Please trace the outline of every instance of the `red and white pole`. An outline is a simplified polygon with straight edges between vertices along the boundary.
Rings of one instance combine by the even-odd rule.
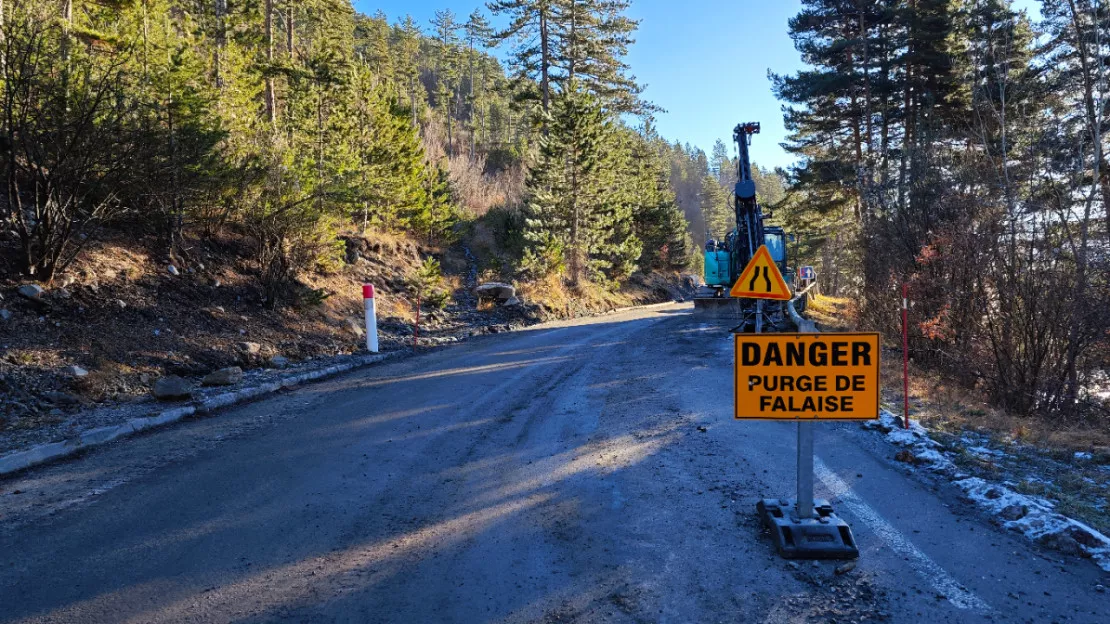
[[[904,401],[904,418],[903,425],[906,430],[910,427],[909,412],[908,385],[908,284],[902,284],[902,316],[903,350],[903,379]]]
[[[374,288],[372,284],[363,284],[363,296],[365,312],[366,346],[369,352],[376,354],[379,350],[376,316],[376,308]]]

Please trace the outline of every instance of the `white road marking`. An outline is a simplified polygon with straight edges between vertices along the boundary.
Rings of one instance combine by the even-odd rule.
[[[821,460],[814,457],[814,474],[823,482],[829,493],[850,510],[853,515],[862,521],[894,551],[906,558],[916,573],[930,583],[935,590],[958,608],[979,611],[990,611],[991,607],[974,593],[965,588],[927,555],[916,547],[907,538],[857,495],[848,484],[827,468]]]

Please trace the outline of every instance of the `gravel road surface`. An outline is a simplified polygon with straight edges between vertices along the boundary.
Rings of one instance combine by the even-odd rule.
[[[839,563],[780,560],[754,514],[756,499],[794,494],[794,425],[787,423],[731,420],[732,361],[727,326],[704,323],[684,304],[496,335],[375,367],[95,450],[82,457],[0,481],[0,622],[621,622],[1110,622],[1107,576],[1090,562],[1039,549],[989,524],[950,488],[891,460],[896,449],[855,423],[817,424],[817,496],[829,498],[854,529],[862,554],[853,570]]]

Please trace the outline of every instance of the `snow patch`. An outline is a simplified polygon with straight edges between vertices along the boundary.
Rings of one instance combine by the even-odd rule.
[[[955,464],[946,456],[942,453],[934,449],[920,447],[915,449],[914,453],[919,463],[927,464],[927,468],[939,472],[955,472],[956,468]]]
[[[1006,457],[1006,453],[1000,450],[996,450],[981,446],[974,446],[967,448],[967,451],[982,458],[1001,458]]]
[[[945,475],[973,501],[997,519],[1003,527],[1020,532],[1030,540],[1065,553],[1089,557],[1103,570],[1110,572],[1110,538],[1084,523],[1056,512],[1054,503],[1044,498],[1021,494],[1005,486],[960,472],[952,460],[953,453],[943,450],[943,446],[930,437],[928,431],[919,422],[911,420],[909,429],[903,428],[902,419],[887,410],[881,410],[879,419],[865,423],[864,427],[880,431],[889,443],[909,448],[913,455],[912,463]],[[985,446],[986,440],[980,436],[964,433],[959,446],[978,457],[995,459],[1009,457],[1009,453]],[[1075,453],[1076,461],[1090,461],[1091,457],[1089,453]],[[1029,481],[1046,481],[1032,476]],[[1110,470],[1110,464],[1099,468]]]
[[[1051,502],[1043,498],[1021,494],[1000,485],[993,484],[977,477],[971,477],[954,482],[976,504],[998,518],[1004,528],[1020,532],[1028,538],[1039,543],[1059,548],[1074,548],[1090,557],[1105,571],[1110,571],[1110,538],[1085,524],[1055,512]]]

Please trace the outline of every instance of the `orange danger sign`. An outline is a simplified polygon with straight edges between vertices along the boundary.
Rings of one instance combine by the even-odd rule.
[[[879,333],[801,333],[797,334],[735,334],[735,419],[808,419],[859,420],[876,419],[879,415],[879,388],[880,352]]]
[[[762,245],[753,256],[730,291],[731,297],[783,300],[791,300],[791,294],[776,264],[772,258],[766,245]]]

